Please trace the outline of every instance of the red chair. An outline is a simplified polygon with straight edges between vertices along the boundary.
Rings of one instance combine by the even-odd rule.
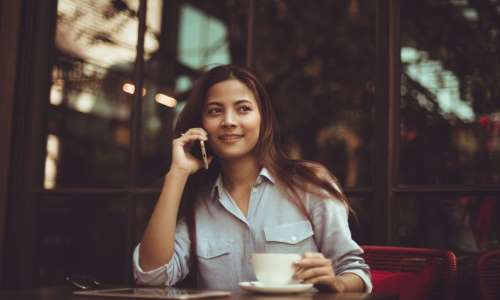
[[[496,300],[500,299],[500,250],[496,250],[483,253],[478,260],[477,267],[477,271],[479,278],[479,287],[482,299],[485,300]]]
[[[374,293],[391,294],[398,294],[401,300],[440,299],[453,300],[455,296],[456,266],[456,258],[452,251],[420,248],[397,247],[387,246],[362,246],[365,252],[364,257],[371,270]]]

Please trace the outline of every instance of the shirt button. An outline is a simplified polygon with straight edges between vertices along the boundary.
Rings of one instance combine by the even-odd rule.
[[[298,239],[297,238],[294,234],[292,237],[291,235],[291,241],[294,242]]]

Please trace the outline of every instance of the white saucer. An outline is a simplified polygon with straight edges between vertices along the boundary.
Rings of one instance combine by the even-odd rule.
[[[254,292],[265,293],[298,293],[307,291],[313,287],[313,284],[307,284],[301,283],[297,284],[277,285],[264,285],[257,281],[252,281],[248,282],[240,282],[239,285],[243,290]]]

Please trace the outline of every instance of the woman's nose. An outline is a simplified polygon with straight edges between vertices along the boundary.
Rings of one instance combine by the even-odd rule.
[[[221,125],[224,127],[235,127],[236,125],[235,119],[233,113],[229,112],[227,112],[224,116],[223,120]]]

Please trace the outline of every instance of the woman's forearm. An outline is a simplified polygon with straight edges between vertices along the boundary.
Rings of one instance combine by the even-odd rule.
[[[339,282],[341,287],[341,291],[339,292],[364,292],[365,290],[365,285],[363,281],[360,277],[353,273],[345,273],[340,275],[336,276],[336,278]]]
[[[139,262],[141,267],[145,272],[159,267],[169,262],[173,254],[178,210],[186,182],[189,176],[188,172],[181,170],[171,170],[166,174],[162,190],[146,229],[140,246],[139,257]]]

